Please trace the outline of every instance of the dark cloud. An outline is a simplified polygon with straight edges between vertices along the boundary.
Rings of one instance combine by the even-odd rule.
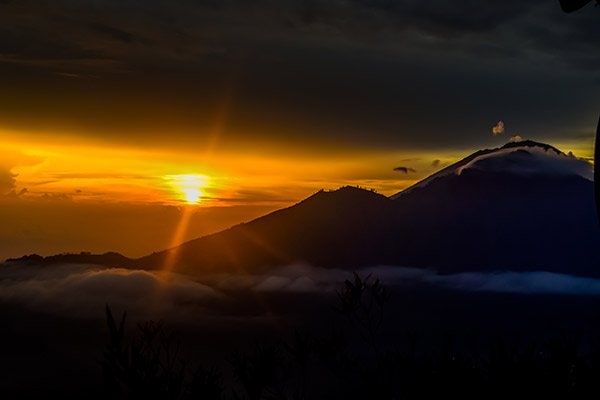
[[[69,193],[46,193],[48,192],[39,194],[37,198],[40,200],[58,202],[71,201],[73,196]]]
[[[389,15],[395,18],[398,24],[409,24],[421,29],[440,35],[456,34],[491,31],[501,25],[528,12],[539,4],[544,2],[541,0],[519,1],[515,0],[482,4],[481,2],[469,0],[450,1],[442,0],[427,1],[411,0],[392,1],[384,0],[355,0],[354,3]]]
[[[410,173],[414,173],[417,171],[414,169],[409,167],[403,166],[399,166],[394,168],[394,171],[398,172],[402,172],[406,174]]]
[[[302,52],[302,46],[353,46],[348,40],[360,43],[373,38],[385,45],[424,46],[423,36],[434,36],[436,50],[475,52],[479,49],[497,50],[499,56],[523,54],[532,49],[548,53],[571,53],[575,50],[597,49],[599,30],[595,15],[590,10],[566,17],[560,11],[558,5],[542,0],[492,2],[485,4],[470,0],[451,1],[445,0],[418,1],[414,0],[358,0],[339,2],[316,0],[258,1],[192,2],[147,1],[142,9],[136,1],[75,2],[62,0],[44,8],[29,1],[1,4],[3,28],[0,43],[0,53],[28,59],[59,59],[100,58],[116,59],[131,64],[157,65],[179,53],[180,57],[194,64],[206,60],[206,54],[222,53],[228,58],[256,57],[260,44],[269,46],[269,53],[283,51],[271,45],[278,43],[295,52]],[[185,69],[187,65],[170,65],[175,69]]]
[[[94,22],[89,24],[89,28],[94,32],[96,32],[105,35],[111,39],[123,42],[129,44],[133,43],[136,39],[136,35],[132,33],[113,27],[98,22]]]
[[[38,32],[25,30],[21,31],[14,28],[14,30],[0,29],[0,53],[4,61],[13,60],[17,61],[36,60],[74,60],[95,58],[99,58],[99,53],[95,51],[85,49],[69,41],[58,41],[56,37],[49,36],[44,32]]]
[[[221,102],[228,100],[230,105],[223,143],[289,141],[315,147],[340,144],[379,147],[403,146],[426,147],[462,146],[480,140],[482,128],[500,114],[532,137],[552,138],[592,129],[597,111],[593,105],[600,87],[600,27],[597,10],[590,6],[574,14],[563,14],[557,2],[541,0],[488,2],[439,0],[359,0],[332,2],[323,0],[187,1],[148,0],[143,5],[133,0],[96,2],[63,0],[54,2],[0,2],[0,81],[4,94],[0,99],[0,117],[3,125],[25,129],[75,130],[138,144],[140,136],[150,143],[161,140],[166,127],[178,134],[182,143],[202,144],[203,132],[210,131]]]

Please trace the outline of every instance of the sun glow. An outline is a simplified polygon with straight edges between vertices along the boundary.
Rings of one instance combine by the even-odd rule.
[[[169,175],[165,177],[177,193],[177,199],[191,205],[200,203],[204,195],[203,189],[208,185],[208,177],[203,175],[191,174],[186,174],[184,175]]]

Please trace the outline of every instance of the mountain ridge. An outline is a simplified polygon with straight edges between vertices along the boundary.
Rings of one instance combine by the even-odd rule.
[[[407,194],[416,189],[427,185],[433,180],[460,170],[469,164],[482,157],[493,155],[506,150],[517,151],[523,148],[537,148],[542,149],[547,152],[551,151],[557,155],[566,157],[570,156],[551,145],[530,140],[521,140],[523,141],[509,142],[500,147],[489,149],[485,149],[479,150],[456,162],[425,178],[411,186],[400,191],[389,197],[394,200],[403,195]],[[584,161],[578,160],[589,165],[589,173],[593,175],[591,165]]]
[[[294,205],[216,233],[191,240],[177,247],[157,252],[135,260],[123,259],[124,267],[171,270],[193,275],[224,272],[259,273],[274,267],[300,262],[326,268],[356,269],[376,265],[394,265],[435,269],[442,273],[448,273],[483,270],[546,271],[600,277],[600,252],[595,250],[600,242],[600,229],[596,223],[594,207],[594,183],[578,173],[580,167],[586,170],[592,166],[569,156],[552,146],[530,141],[506,144],[501,148],[480,150],[403,191],[389,198],[365,189],[347,186],[333,191],[321,190]],[[555,165],[566,166],[567,174]],[[571,171],[572,163],[578,167]]]

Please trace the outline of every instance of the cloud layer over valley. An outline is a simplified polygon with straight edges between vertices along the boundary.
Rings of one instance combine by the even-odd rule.
[[[102,318],[105,303],[141,318],[159,318],[167,316],[171,320],[180,318],[201,320],[212,317],[225,317],[222,312],[245,296],[259,297],[270,294],[290,295],[317,294],[330,295],[342,287],[344,280],[351,278],[353,273],[341,270],[320,268],[297,264],[281,267],[263,275],[241,275],[225,274],[208,276],[200,282],[190,277],[176,274],[114,268],[103,269],[99,267],[86,265],[60,265],[43,267],[3,266],[0,271],[0,302],[20,304],[36,312],[47,312],[70,317]],[[431,270],[388,266],[365,268],[357,273],[364,277],[378,278],[393,291],[409,287],[436,287],[453,291],[559,295],[600,296],[600,280],[541,271],[535,272],[499,272],[487,273],[473,272],[443,275]]]

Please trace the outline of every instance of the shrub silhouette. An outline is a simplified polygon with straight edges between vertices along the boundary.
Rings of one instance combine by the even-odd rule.
[[[174,400],[187,398],[191,396],[207,399],[220,399],[223,391],[219,372],[213,369],[209,370],[199,368],[191,375],[187,363],[180,358],[180,347],[173,334],[167,331],[161,322],[155,322],[151,321],[137,325],[138,333],[134,340],[129,340],[125,334],[126,313],[123,314],[119,324],[117,324],[108,305],[105,309],[109,335],[109,341],[103,356],[102,363],[106,392],[112,398],[137,399],[165,399]]]
[[[199,366],[193,374],[188,388],[189,390],[189,397],[194,399],[215,400],[219,400],[223,398],[224,387],[222,381],[222,373],[215,368],[205,369]]]
[[[229,369],[193,368],[181,358],[178,340],[159,322],[139,323],[132,339],[126,336],[126,313],[117,322],[108,306],[106,312],[109,337],[102,361],[107,395],[111,398],[138,399],[284,400],[327,399],[408,399],[458,395],[464,398],[504,398],[511,397],[588,398],[590,393],[598,393],[597,377],[600,372],[600,352],[592,351],[588,357],[582,356],[578,340],[566,337],[542,343],[509,343],[497,340],[485,352],[460,350],[455,337],[448,335],[441,338],[439,347],[431,345],[417,352],[417,337],[410,337],[407,351],[385,348],[383,338],[385,309],[390,297],[389,293],[379,280],[354,274],[337,293],[337,303],[334,307],[339,318],[328,334],[322,331],[316,334],[294,331],[288,340],[256,341],[250,349],[223,356],[229,363]]]
[[[167,333],[162,324],[151,321],[138,325],[139,335],[132,341],[127,340],[125,334],[126,313],[124,313],[118,326],[112,315],[111,309],[106,305],[106,315],[109,332],[109,343],[103,358],[103,368],[106,385],[109,392],[129,398],[152,399],[181,399],[183,394],[183,382],[185,374],[185,365],[179,358],[179,346],[171,334]]]
[[[246,353],[236,352],[232,355],[231,363],[233,367],[235,376],[241,384],[248,396],[248,400],[259,400],[264,398],[273,399],[283,399],[287,398],[284,392],[284,388],[282,384],[285,369],[284,360],[279,347],[275,344],[266,344],[256,343],[252,351]],[[243,398],[235,392],[235,398]]]
[[[377,336],[380,332],[384,317],[385,306],[389,299],[389,293],[381,283],[379,279],[371,280],[371,274],[364,278],[361,277],[355,272],[352,280],[347,279],[344,283],[342,290],[336,292],[339,302],[338,306],[334,308],[343,315],[351,325],[355,327],[365,342],[372,347],[375,352],[379,353],[379,346]]]

